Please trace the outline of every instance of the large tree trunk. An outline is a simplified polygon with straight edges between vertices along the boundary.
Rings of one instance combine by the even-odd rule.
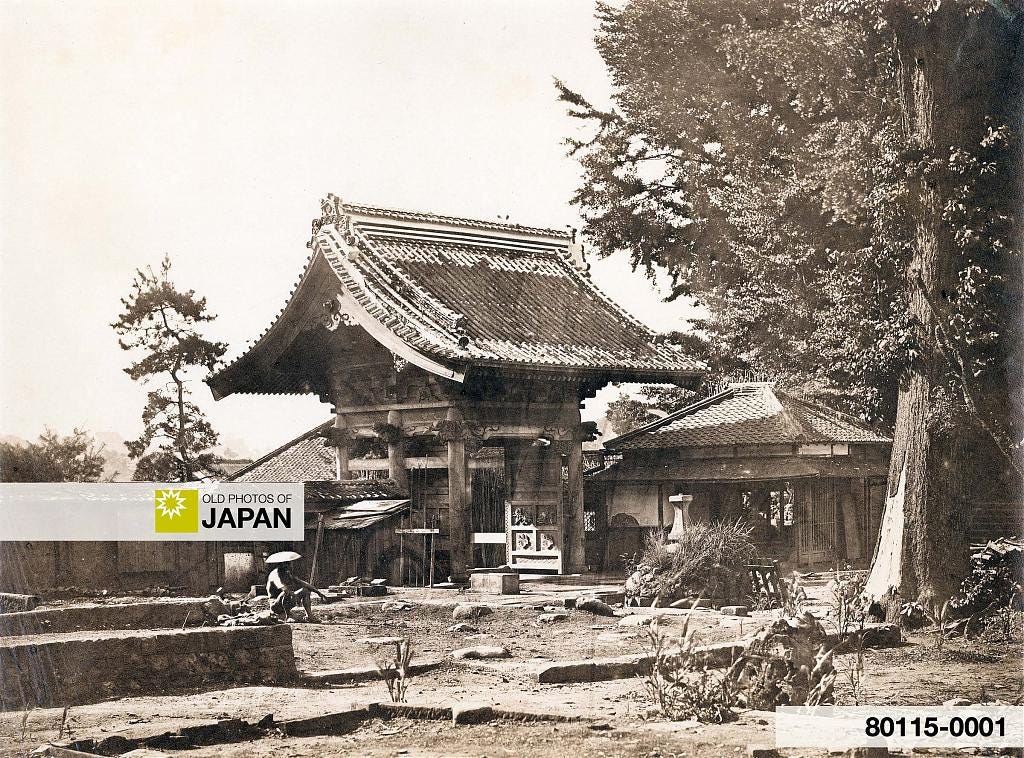
[[[952,147],[975,148],[984,132],[986,118],[1007,72],[1008,24],[993,10],[970,16],[961,5],[946,0],[925,21],[906,15],[893,23],[900,70],[900,94],[904,131],[912,153],[921,155],[920,168],[911,181],[912,252],[907,271],[908,305],[917,329],[919,355],[905,371],[900,384],[887,501],[866,591],[878,599],[895,591],[901,601],[917,600],[933,612],[954,592],[966,568],[966,524],[968,501],[960,459],[966,420],[954,410],[958,404],[945,401],[960,394],[949,387],[948,366],[938,346],[936,311],[941,311],[956,286],[957,263],[953,231],[942,219],[947,187],[942,170]]]

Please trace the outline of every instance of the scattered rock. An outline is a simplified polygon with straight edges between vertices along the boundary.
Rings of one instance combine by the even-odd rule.
[[[210,595],[207,600],[201,604],[201,609],[205,617],[209,620],[215,620],[222,616],[229,616],[234,614],[230,613],[230,607],[221,598],[216,595]]]
[[[478,632],[477,628],[467,623],[461,622],[449,627],[447,631],[455,633],[464,633],[469,634]]]
[[[546,624],[564,621],[568,619],[568,614],[563,612],[551,612],[540,615],[536,620],[536,624]]]
[[[896,647],[902,644],[901,630],[896,624],[887,624],[879,626],[866,628],[863,633],[863,646],[867,648],[879,648]]]
[[[652,615],[639,615],[635,614],[624,617],[618,622],[618,626],[623,627],[637,627],[648,626],[652,624],[655,617]]]
[[[577,600],[575,606],[577,610],[589,612],[596,615],[609,616],[614,616],[615,612],[608,604],[595,598],[583,598]]]
[[[748,756],[751,758],[779,758],[780,754],[774,747],[759,745],[748,745]]]
[[[267,595],[257,595],[246,602],[252,612],[269,611],[272,601]]]
[[[369,583],[373,586],[386,586],[387,583],[387,579],[379,578],[381,579],[374,579]]]
[[[413,605],[407,602],[394,600],[386,601],[381,605],[381,610],[386,613],[403,611],[412,609]]]
[[[943,703],[943,707],[965,706],[969,706],[973,703],[968,699],[961,697],[957,697],[946,701]]]
[[[453,619],[457,621],[462,620],[475,619],[492,613],[493,609],[486,605],[481,604],[463,603],[459,603],[453,610]]]
[[[482,645],[474,647],[462,648],[453,651],[451,655],[455,659],[478,659],[501,658],[509,657],[511,654],[507,647],[501,646],[493,646]]]

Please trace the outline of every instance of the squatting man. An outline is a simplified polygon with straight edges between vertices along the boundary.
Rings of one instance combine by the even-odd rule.
[[[267,582],[267,594],[271,601],[271,609],[280,619],[288,619],[290,610],[296,606],[297,602],[301,602],[309,622],[315,621],[311,608],[311,593],[315,592],[325,601],[329,600],[319,589],[295,575],[292,570],[293,563],[300,559],[301,555],[292,551],[284,551],[273,554],[266,559],[266,564],[277,566],[269,574]]]

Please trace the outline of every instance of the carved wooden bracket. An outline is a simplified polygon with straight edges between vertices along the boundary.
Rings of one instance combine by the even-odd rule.
[[[374,423],[372,428],[375,435],[380,439],[390,444],[401,441],[405,436],[403,428],[396,425],[384,422]]]
[[[347,429],[340,429],[332,426],[321,431],[319,435],[325,439],[324,447],[342,447],[347,446],[352,437],[351,432]]]
[[[458,441],[464,439],[467,431],[466,426],[463,422],[451,420],[440,420],[433,425],[433,430],[440,441],[445,443]]]

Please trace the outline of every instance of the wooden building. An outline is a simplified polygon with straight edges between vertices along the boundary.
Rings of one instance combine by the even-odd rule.
[[[638,550],[646,529],[669,529],[677,519],[682,521],[742,518],[754,524],[756,538],[764,554],[790,565],[833,565],[839,560],[866,567],[874,550],[884,504],[891,440],[848,416],[779,391],[769,383],[731,383],[724,390],[643,427],[605,442],[606,451],[619,458],[588,478],[587,501],[602,507],[609,526],[603,552],[608,569],[617,569],[618,556]]]
[[[369,471],[385,471],[411,499],[410,522],[424,529],[436,529],[446,573],[462,579],[475,561],[532,570],[581,570],[586,567],[581,443],[592,431],[580,422],[580,403],[610,381],[668,382],[691,388],[699,382],[704,366],[658,337],[602,294],[590,280],[580,244],[563,231],[351,205],[329,195],[312,230],[311,255],[287,303],[275,321],[241,357],[207,380],[216,398],[248,393],[313,393],[333,406],[334,424],[323,432],[334,456],[334,478],[341,481]],[[484,447],[500,451],[503,491],[499,497],[488,483],[488,467],[473,468],[471,461]]]

